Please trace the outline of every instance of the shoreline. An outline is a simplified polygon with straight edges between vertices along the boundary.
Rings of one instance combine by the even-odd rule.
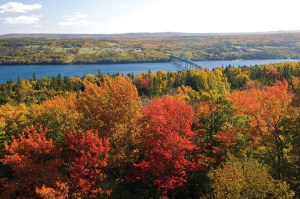
[[[128,62],[106,62],[88,63],[1,63],[0,66],[14,66],[18,65],[22,66],[45,65],[96,65],[101,64],[101,65],[120,64],[137,64],[156,63],[168,63],[173,62],[170,60],[159,60],[155,61],[136,61]],[[300,62],[300,58],[254,58],[250,59],[237,59],[231,60],[227,59],[219,60],[192,60],[190,61],[197,62],[202,62],[221,61],[238,61],[257,60],[275,60],[279,59],[286,60],[299,60]]]

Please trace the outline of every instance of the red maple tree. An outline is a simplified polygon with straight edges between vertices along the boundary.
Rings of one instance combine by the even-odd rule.
[[[12,137],[12,141],[10,145],[5,144],[5,151],[6,155],[1,160],[2,163],[9,166],[13,172],[13,179],[6,184],[6,191],[20,195],[23,197],[31,197],[35,195],[35,188],[44,185],[49,186],[53,186],[60,176],[59,173],[59,168],[63,165],[64,161],[59,157],[63,148],[59,145],[53,143],[52,139],[47,139],[46,135],[47,131],[41,127],[37,131],[33,126],[29,128],[28,127],[26,132],[21,134],[18,138]]]
[[[135,167],[135,178],[138,180],[148,178],[153,179],[154,183],[159,187],[163,195],[166,196],[168,190],[171,190],[183,184],[186,180],[187,171],[191,170],[194,166],[194,164],[191,160],[187,158],[189,152],[193,150],[195,146],[192,141],[194,134],[191,129],[191,127],[193,116],[193,109],[185,103],[177,101],[172,97],[168,96],[165,96],[161,99],[153,99],[151,103],[148,106],[144,107],[144,118],[145,122],[144,131],[142,135],[143,139],[143,143],[144,159],[139,163],[134,165]]]
[[[86,133],[80,132],[70,132],[65,139],[64,143],[67,154],[66,163],[69,165],[67,173],[67,178],[69,182],[70,188],[69,186],[70,192],[77,196],[89,196],[89,198],[97,198],[101,194],[109,194],[111,190],[105,190],[99,186],[105,177],[103,170],[107,165],[108,158],[108,154],[110,147],[108,139],[103,140],[98,136],[98,132],[90,130]]]

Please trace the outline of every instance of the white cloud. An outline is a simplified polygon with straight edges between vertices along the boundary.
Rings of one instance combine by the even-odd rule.
[[[251,32],[260,31],[283,30],[300,30],[300,23],[297,22],[300,16],[299,8],[300,0],[272,0],[272,2],[260,0],[248,0],[244,1],[238,0],[185,0],[185,4],[180,0],[158,0],[152,4],[135,10],[123,17],[120,17],[109,23],[101,32],[112,33],[137,32],[162,32],[166,31],[181,32]]]
[[[72,15],[65,15],[64,17],[64,21],[60,22],[59,25],[62,26],[88,26],[99,25],[99,23],[95,21],[91,20],[89,20],[87,15],[84,15],[80,13],[75,13]]]
[[[29,24],[37,24],[40,20],[40,18],[41,16],[30,15],[32,16],[25,16],[13,17],[9,17],[5,18],[3,23],[8,24],[12,24],[14,25],[21,24],[19,25],[26,24],[24,25]]]
[[[43,26],[39,24],[32,26],[35,28],[42,28]]]
[[[24,13],[28,11],[39,9],[41,9],[42,6],[39,4],[34,4],[28,5],[30,4],[25,4],[18,2],[11,2],[1,5],[0,6],[0,13],[9,12],[15,12]]]

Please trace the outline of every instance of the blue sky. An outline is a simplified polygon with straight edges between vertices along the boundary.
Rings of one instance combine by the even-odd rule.
[[[267,31],[290,30],[300,30],[300,11],[300,0],[18,0],[12,1],[0,0],[0,34],[15,33],[117,33],[140,32],[192,32],[196,33],[219,32],[250,32]]]

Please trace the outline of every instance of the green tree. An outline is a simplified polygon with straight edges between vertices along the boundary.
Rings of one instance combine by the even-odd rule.
[[[240,199],[265,198],[293,198],[294,192],[290,190],[289,186],[286,182],[273,179],[269,173],[267,167],[253,159],[243,159],[231,158],[224,164],[220,167],[212,170],[209,175],[212,181],[213,192],[210,197],[211,198],[219,199],[223,198]]]

